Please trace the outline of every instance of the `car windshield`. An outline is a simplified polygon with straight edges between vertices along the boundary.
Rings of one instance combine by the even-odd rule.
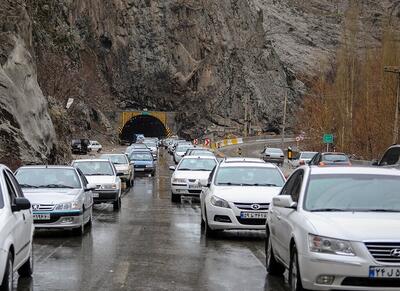
[[[202,159],[198,158],[192,159],[183,159],[181,163],[179,165],[178,170],[185,171],[212,171],[214,167],[215,167],[217,163],[214,159]]]
[[[186,152],[187,148],[188,149],[193,147],[189,145],[178,145],[176,149],[176,152]]]
[[[330,162],[348,162],[349,160],[347,156],[346,155],[334,154],[326,154],[325,156],[324,154],[322,160]]]
[[[393,211],[395,212],[400,211],[400,181],[399,176],[359,174],[327,174],[325,175],[315,175],[311,176],[307,190],[304,203],[304,209],[310,211],[377,211],[388,212]]]
[[[301,158],[304,159],[311,159],[317,154],[314,152],[304,152],[302,153],[301,154]]]
[[[195,150],[191,151],[189,155],[196,156],[213,156],[215,155],[211,152],[206,150]]]
[[[148,147],[144,144],[138,143],[139,144],[134,144],[133,143],[132,148],[139,149],[137,148],[142,148],[146,149]]]
[[[100,175],[113,176],[114,172],[111,163],[107,161],[84,161],[82,162],[75,162],[73,165],[81,170],[85,176],[91,176]]]
[[[75,169],[57,168],[20,168],[16,174],[16,178],[22,188],[81,188],[81,184]]]
[[[131,161],[153,161],[153,157],[151,153],[143,152],[133,152],[129,157]]]
[[[220,167],[216,175],[215,184],[218,185],[250,186],[261,186],[282,187],[285,181],[279,170],[277,168],[257,167]]]
[[[283,154],[283,151],[281,149],[273,148],[270,148],[266,149],[267,154],[268,153]]]
[[[101,157],[102,159],[106,159],[110,160],[113,164],[128,164],[128,163],[127,159],[125,155],[102,155]]]

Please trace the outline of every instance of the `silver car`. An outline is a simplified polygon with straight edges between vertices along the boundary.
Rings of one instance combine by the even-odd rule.
[[[264,149],[262,153],[262,157],[265,162],[275,163],[279,165],[283,165],[284,161],[284,155],[283,151],[279,148],[268,148],[268,147]]]
[[[20,185],[26,198],[32,203],[33,217],[35,228],[51,228],[72,229],[81,236],[84,232],[85,225],[90,225],[92,222],[92,210],[93,202],[92,191],[96,186],[88,183],[82,172],[70,166],[46,166],[25,166],[18,169],[15,174],[16,178]]]
[[[104,154],[99,158],[103,159],[107,159],[111,161],[114,165],[117,171],[117,172],[121,174],[120,179],[125,182],[127,187],[130,187],[134,185],[134,162],[129,161],[128,157],[124,154]]]

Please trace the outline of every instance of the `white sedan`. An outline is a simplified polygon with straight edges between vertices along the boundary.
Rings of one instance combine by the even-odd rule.
[[[240,158],[228,158],[221,162],[210,177],[209,181],[201,194],[201,203],[202,225],[205,229],[206,236],[213,236],[217,230],[241,229],[252,230],[261,230],[265,229],[265,223],[270,203],[273,197],[277,196],[285,182],[284,176],[279,168],[275,165],[265,162],[260,159]]]
[[[266,225],[266,264],[269,275],[282,275],[287,267],[289,271],[289,283],[293,291],[308,289],[321,290],[400,290],[400,172],[396,169],[388,169],[349,167],[304,167],[299,168],[293,173],[278,196],[273,198]]]
[[[199,197],[202,190],[202,184],[207,183],[210,173],[214,169],[218,162],[215,157],[203,156],[187,156],[182,159],[176,168],[171,165],[170,169],[175,171],[174,172],[171,178],[171,202],[181,202],[181,196],[195,196]]]
[[[0,290],[13,290],[13,285],[14,271],[18,271],[19,275],[23,277],[30,277],[33,271],[33,251],[32,244],[34,229],[30,202],[24,196],[19,185],[11,172],[7,167],[0,165]]]

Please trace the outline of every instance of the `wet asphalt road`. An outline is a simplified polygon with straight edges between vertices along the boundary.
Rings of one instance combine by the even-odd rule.
[[[37,231],[34,240],[34,258],[35,268],[33,278],[28,280],[15,278],[15,290],[204,290],[271,290],[275,291],[288,290],[283,279],[267,276],[265,268],[264,241],[264,232],[223,232],[215,239],[207,239],[202,234],[200,224],[200,210],[199,203],[185,199],[181,205],[172,204],[170,200],[170,174],[167,166],[172,164],[171,158],[166,152],[162,151],[159,159],[156,177],[136,177],[134,188],[124,193],[121,212],[114,212],[111,205],[95,205],[93,225],[91,231],[87,230],[82,238],[73,236],[70,232],[50,231]]]

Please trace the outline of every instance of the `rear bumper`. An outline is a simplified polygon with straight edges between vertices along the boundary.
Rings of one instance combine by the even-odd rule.
[[[95,204],[103,203],[112,202],[116,201],[119,197],[119,190],[116,190],[112,191],[95,191],[94,193],[93,200]],[[98,195],[98,197],[94,197]]]
[[[149,173],[154,172],[155,168],[153,167],[146,167],[144,168],[135,168],[134,171],[138,173],[143,172]]]

